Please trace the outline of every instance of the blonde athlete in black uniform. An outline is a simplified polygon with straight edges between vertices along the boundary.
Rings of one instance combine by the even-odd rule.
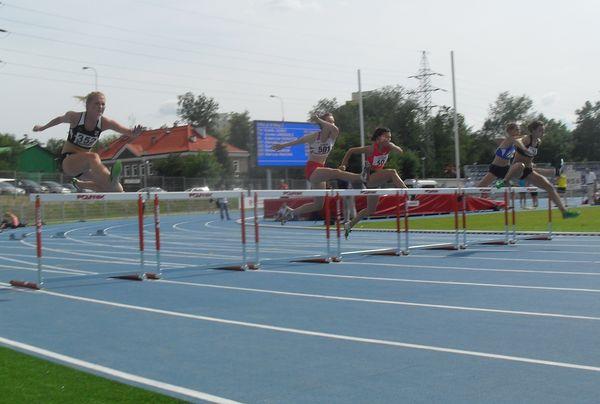
[[[103,92],[92,92],[86,96],[86,112],[80,112],[68,111],[62,116],[55,118],[43,126],[37,125],[33,127],[33,132],[39,132],[62,123],[69,123],[70,127],[67,140],[64,144],[59,162],[59,166],[65,174],[83,180],[77,181],[73,185],[92,189],[99,192],[124,192],[119,180],[122,167],[121,162],[117,160],[112,169],[112,173],[103,165],[98,154],[89,151],[97,142],[102,130],[113,130],[129,138],[139,135],[142,129],[139,125],[131,129],[125,127],[115,121],[103,116],[106,101]]]

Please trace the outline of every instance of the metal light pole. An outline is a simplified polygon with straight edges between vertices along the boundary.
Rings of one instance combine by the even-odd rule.
[[[92,70],[94,74],[95,82],[95,91],[98,91],[98,75],[97,70],[93,67],[87,66],[82,67],[83,70]]]
[[[422,179],[425,179],[425,163],[426,157],[421,157],[422,165]]]
[[[276,95],[271,94],[269,97],[271,98],[275,98],[279,99],[281,105],[281,109],[282,121],[283,123],[285,120],[284,107],[284,103],[282,98]]]

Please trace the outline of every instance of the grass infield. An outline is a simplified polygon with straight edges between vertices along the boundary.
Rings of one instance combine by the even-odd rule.
[[[559,211],[555,209],[552,212],[552,230],[556,232],[600,232],[600,206],[580,207],[573,209],[582,213],[578,218],[563,219]],[[548,213],[547,208],[537,210],[516,211],[516,231],[547,231]],[[494,212],[492,213],[467,214],[467,230],[493,231],[504,231],[504,212]],[[410,217],[410,230],[454,230],[454,215],[446,215],[442,216]],[[373,229],[396,229],[396,220],[386,220],[384,221],[364,221],[358,224],[356,228]],[[462,223],[462,218],[459,214],[459,223]],[[509,211],[509,224],[511,219]]]
[[[146,402],[157,403],[178,403],[182,401],[160,394],[124,384],[31,356],[0,346],[0,402],[11,403],[138,403]]]

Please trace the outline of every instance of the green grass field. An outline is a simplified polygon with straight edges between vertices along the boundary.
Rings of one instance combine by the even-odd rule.
[[[7,403],[137,403],[145,402],[160,403],[177,403],[182,401],[169,397],[120,383],[27,355],[5,348],[0,347],[0,402]]]
[[[563,219],[558,210],[552,210],[552,230],[558,232],[600,232],[600,205],[591,207],[581,207],[574,209],[582,212],[579,217],[571,219]],[[544,209],[537,210],[519,211],[516,215],[516,231],[547,231],[548,211]],[[472,214],[467,215],[467,230],[500,231],[504,230],[504,212],[493,212],[495,213]],[[454,216],[440,216],[414,217],[410,219],[410,229],[417,230],[454,230]],[[387,221],[364,221],[358,224],[356,228],[375,229],[396,229],[396,224],[395,220]],[[458,220],[462,220],[461,215]]]

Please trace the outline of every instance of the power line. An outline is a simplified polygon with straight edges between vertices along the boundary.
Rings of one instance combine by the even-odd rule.
[[[325,79],[307,76],[285,74],[261,70],[249,69],[231,66],[226,66],[202,63],[148,54],[144,53],[99,46],[94,46],[87,44],[77,42],[53,39],[30,34],[20,33],[21,32],[10,31],[12,34],[39,40],[76,46],[82,47],[90,49],[95,49],[110,52],[125,54],[129,56],[139,56],[155,60],[162,60],[170,62],[182,63],[190,65],[195,65],[204,67],[242,71],[257,74],[282,77],[287,78],[299,78],[316,81],[325,81]],[[348,82],[337,80],[333,80],[327,79],[328,82],[333,82],[337,83],[348,84]]]
[[[308,58],[297,58],[286,56],[270,54],[262,52],[250,51],[245,49],[220,46],[210,43],[194,41],[184,38],[162,35],[151,32],[141,32],[110,24],[100,23],[98,21],[86,20],[34,9],[3,2],[0,2],[1,5],[29,12],[67,20],[82,24],[93,24],[93,26],[99,26],[134,34],[139,35],[147,36],[186,43],[208,47],[223,51],[262,56],[294,62],[313,66],[322,69],[328,66],[335,69],[346,71],[347,65],[326,63],[321,61],[313,63]],[[386,72],[390,75],[398,73],[395,71],[378,68],[370,68],[370,70],[382,72]],[[210,18],[218,18],[227,20],[231,20],[237,23],[240,20],[234,20],[220,17],[204,15]],[[39,25],[29,24],[33,26],[44,27]],[[152,4],[157,7],[164,7],[159,5]],[[50,29],[55,29],[57,28],[43,27]],[[70,30],[66,32],[73,33]],[[10,21],[9,19],[3,18]]]
[[[6,64],[40,70],[70,74],[72,75],[85,76],[87,75],[78,71],[76,72],[61,69],[38,66],[16,63],[11,63],[4,61]],[[175,90],[177,87],[170,84],[144,81],[140,80],[125,79],[123,78],[106,75],[101,76],[105,78],[132,83],[136,83],[153,86],[166,87]],[[224,93],[255,97],[265,97],[264,93],[259,94],[253,93],[247,93],[227,90],[219,89],[212,89],[211,92]],[[285,99],[300,101],[310,101],[306,99],[290,97]],[[202,92],[208,91],[207,89],[203,89]],[[173,91],[177,93],[181,91]],[[184,85],[179,88],[184,88]]]
[[[8,76],[45,81],[61,83],[89,86],[89,82],[81,82],[69,80],[51,78],[35,76],[13,73],[9,73],[4,71],[0,71],[0,76]],[[172,96],[174,92],[158,90],[152,90],[144,88],[138,88],[109,85],[103,85],[103,87],[124,90],[140,92],[146,93],[165,94]],[[219,98],[241,101],[256,101],[257,98],[229,97],[225,96]],[[291,104],[300,105],[304,105],[304,103],[294,102],[292,100]],[[258,98],[263,99],[266,95],[261,94]]]
[[[96,66],[101,66],[121,70],[129,71],[137,73],[147,73],[167,77],[183,79],[205,80],[211,82],[213,81],[239,85],[249,85],[260,86],[264,88],[275,88],[270,84],[248,81],[240,81],[220,79],[211,77],[180,74],[175,74],[155,71],[139,68],[131,68],[117,65],[102,63],[93,63],[88,60],[83,60],[50,55],[24,51],[20,50],[0,47],[0,51],[10,52],[55,60],[77,63],[78,66],[92,64]],[[302,87],[277,84],[276,88],[286,88],[304,91],[329,91],[333,92],[348,91],[347,89],[319,87]]]

